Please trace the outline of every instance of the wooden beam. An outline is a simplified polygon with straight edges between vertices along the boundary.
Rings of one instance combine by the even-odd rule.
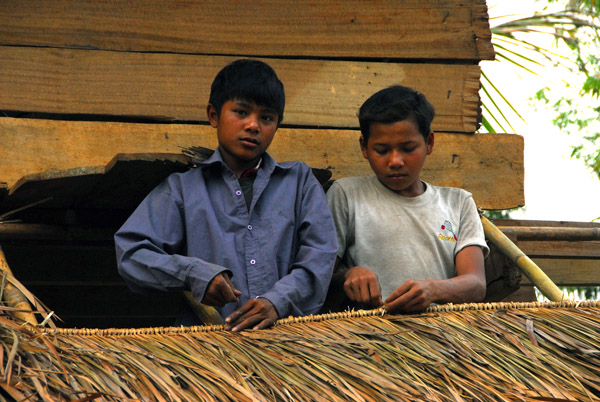
[[[494,58],[485,0],[407,1],[332,0],[324,2],[305,0],[269,0],[253,1],[251,5],[244,1],[199,0],[182,2],[166,2],[158,0],[136,1],[93,1],[64,0],[59,1],[29,0],[19,2],[18,7],[6,4],[1,9],[0,44],[147,52],[171,52],[203,54],[367,58],[453,59],[472,61]]]
[[[213,78],[222,67],[235,59],[231,57],[152,53],[129,53],[121,52],[0,46],[0,110],[62,114],[83,114],[120,116],[167,120],[207,122],[206,107]],[[478,127],[480,111],[478,91],[479,87],[480,67],[475,65],[417,64],[287,59],[283,60],[265,59],[275,69],[286,88],[286,109],[283,123],[289,125],[358,128],[357,112],[361,104],[376,91],[396,83],[411,86],[425,94],[436,108],[436,116],[432,126],[434,130],[473,133]]]
[[[531,258],[544,258],[548,257],[565,259],[600,258],[600,223],[588,222],[521,220],[502,220],[498,219],[493,221],[499,229],[513,240],[522,251]]]
[[[530,227],[534,229],[541,228],[596,228],[600,229],[600,222],[587,222],[565,221],[548,221],[528,219],[493,219],[494,225],[498,226],[500,229],[505,230],[503,228],[527,231]]]
[[[0,180],[8,182],[10,186],[25,175],[47,171],[72,169],[77,167],[106,165],[117,153],[145,153],[160,152],[180,153],[183,147],[198,146],[214,149],[217,145],[215,132],[210,126],[182,124],[145,124],[0,118],[0,151],[4,157],[0,159]],[[437,132],[434,152],[428,157],[423,174],[423,179],[437,185],[462,187],[473,193],[476,204],[486,209],[504,209],[524,205],[523,178],[523,140],[521,136],[505,134],[459,135]],[[332,170],[333,179],[350,176],[372,175],[369,165],[363,158],[358,145],[359,131],[348,130],[288,129],[282,128],[278,132],[268,151],[279,161],[302,160],[312,167]]]
[[[533,260],[558,286],[600,286],[600,259],[546,258],[533,258]],[[531,282],[524,276],[521,284],[531,285]]]
[[[503,226],[502,231],[506,234],[512,234],[517,240],[560,241],[586,241],[600,240],[600,227],[593,228],[559,227],[515,227]]]
[[[539,257],[553,257],[576,258],[596,258],[600,259],[600,241],[517,241],[517,246],[526,254],[532,258]]]
[[[589,222],[567,221],[530,220],[524,219],[523,220],[515,219],[492,219],[494,224],[502,229],[505,227],[510,228],[516,227],[521,228],[593,228],[600,228],[600,222]]]

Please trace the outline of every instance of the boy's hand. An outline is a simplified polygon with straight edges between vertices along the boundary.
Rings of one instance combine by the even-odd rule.
[[[349,269],[345,274],[344,290],[346,294],[351,300],[362,303],[368,303],[373,306],[382,306],[382,301],[381,288],[376,274],[367,268],[358,266],[356,266]]]
[[[225,319],[225,329],[237,332],[247,328],[258,329],[263,329],[269,327],[278,319],[278,315],[272,303],[266,298],[259,297],[251,299],[243,306],[235,311]]]
[[[432,281],[419,281],[409,280],[396,289],[385,301],[385,307],[387,311],[391,313],[399,311],[406,312],[412,312],[421,311],[429,307],[433,300],[433,296]]]
[[[226,304],[232,302],[237,302],[241,292],[236,289],[231,282],[228,275],[225,272],[214,277],[209,284],[204,296],[202,303],[208,305],[222,307]]]

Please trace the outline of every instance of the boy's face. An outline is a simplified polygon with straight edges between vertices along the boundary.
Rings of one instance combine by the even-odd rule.
[[[360,143],[363,155],[369,162],[374,173],[383,184],[391,190],[401,195],[408,197],[418,196],[424,192],[424,186],[419,177],[427,156],[433,152],[434,138],[433,132],[429,134],[427,141],[418,130],[416,123],[411,120],[405,120],[388,124],[372,123],[370,127],[370,135],[367,144],[361,136]]]
[[[278,127],[278,114],[272,108],[244,100],[234,99],[224,103],[219,117],[215,108],[209,104],[207,108],[207,113],[211,125],[217,129],[217,136],[219,145],[224,161],[238,177],[245,170],[254,167],[270,144]]]

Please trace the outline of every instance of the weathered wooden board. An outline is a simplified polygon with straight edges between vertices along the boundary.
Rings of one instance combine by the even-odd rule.
[[[512,219],[493,219],[494,224],[502,229],[505,228],[510,229],[514,227],[518,228],[522,227],[523,228],[600,228],[600,222],[590,222],[568,221],[531,220],[524,219],[522,220]]]
[[[14,2],[3,0],[0,4],[0,43],[4,44],[130,51],[241,55],[367,58],[393,58],[477,60],[494,58],[485,0],[413,0],[401,1],[339,0],[323,2],[306,0],[263,0],[250,3],[243,1],[200,0],[181,2],[168,2],[157,0],[136,1],[20,0],[17,7]]]
[[[47,208],[71,208],[80,195],[89,193],[105,174],[105,166],[86,166],[84,167],[76,168],[58,171],[50,171],[35,173],[21,177],[9,190],[9,196],[5,199],[11,199],[10,203],[6,204],[9,208],[17,208],[34,203],[40,203],[41,206]]]
[[[518,241],[517,246],[527,255],[531,257],[558,257],[593,258],[600,258],[600,241],[556,241],[550,242],[522,241]]]
[[[600,259],[600,223],[596,222],[556,221],[530,220],[512,220],[494,220],[494,224],[513,240],[520,249],[531,258],[574,258],[579,259],[583,258]]]
[[[547,274],[550,279],[560,286],[600,286],[600,259],[587,258],[585,259],[563,258],[533,258],[532,260]],[[523,275],[522,284],[531,284],[531,282]]]
[[[70,114],[110,115],[165,120],[206,121],[206,106],[212,81],[218,70],[236,58],[231,57],[172,54],[158,54],[0,46],[0,110]],[[396,83],[413,87],[425,94],[436,108],[436,117],[433,123],[434,130],[471,133],[477,130],[480,109],[478,96],[480,68],[476,65],[418,64],[347,61],[303,60],[284,60],[268,59],[286,87],[286,109],[283,124],[328,127],[358,127],[357,112],[361,104],[376,91]]]
[[[188,170],[192,165],[188,157],[182,154],[146,153],[144,154],[118,154],[105,166],[82,167],[61,171],[52,171],[22,176],[9,190],[9,196],[0,202],[1,208],[16,208],[43,200],[39,207],[43,208],[120,209],[133,210],[150,191],[170,174]]]
[[[117,153],[130,153],[181,152],[182,148],[193,146],[201,146],[214,149],[217,145],[215,133],[211,126],[178,124],[149,124],[67,121],[0,118],[0,151],[4,156],[0,161],[1,180],[7,182],[11,186],[24,175],[53,170],[64,170],[84,166],[106,165]],[[428,158],[423,174],[423,179],[434,184],[461,187],[472,192],[478,205],[486,209],[504,209],[524,205],[523,178],[523,140],[521,136],[505,134],[460,135],[443,133],[437,133],[434,151]],[[350,176],[372,175],[369,165],[363,158],[358,145],[359,131],[350,130],[280,129],[268,151],[278,160],[302,160],[312,167],[332,170],[333,179]]]

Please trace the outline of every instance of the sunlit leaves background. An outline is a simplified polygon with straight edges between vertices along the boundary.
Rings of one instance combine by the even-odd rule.
[[[578,134],[582,142],[574,146],[571,153],[574,158],[580,159],[600,178],[600,31],[599,2],[595,0],[539,0],[534,12],[530,16],[514,15],[495,15],[493,3],[489,5],[492,40],[496,53],[496,62],[516,67],[511,70],[522,76],[555,76],[557,69],[565,79],[553,81],[529,96],[536,108],[549,108],[555,112],[554,125],[566,134]],[[482,82],[483,120],[481,132],[494,132],[515,133],[515,122],[527,120],[495,84],[497,78],[486,71],[486,63],[482,63]]]

